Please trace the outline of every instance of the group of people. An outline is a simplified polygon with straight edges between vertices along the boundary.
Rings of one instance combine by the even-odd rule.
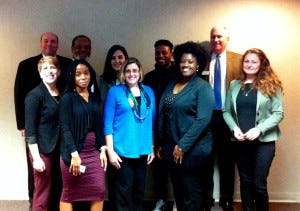
[[[47,32],[42,35],[40,43],[42,54],[22,61],[19,65],[15,83],[15,98],[17,125],[27,144],[29,197],[32,201],[32,210],[76,210],[76,203],[89,201],[88,210],[102,210],[106,189],[106,177],[108,194],[112,210],[143,210],[143,199],[145,190],[147,166],[152,163],[154,188],[157,200],[154,210],[166,210],[169,177],[171,182],[177,210],[209,211],[214,204],[213,192],[214,186],[213,182],[214,166],[217,162],[220,178],[220,195],[219,204],[224,211],[234,211],[233,203],[235,163],[239,170],[242,205],[245,211],[268,210],[267,176],[275,153],[275,142],[280,136],[279,124],[283,118],[282,85],[264,52],[258,48],[248,49],[243,56],[226,50],[229,39],[226,27],[212,27],[210,34],[210,51],[206,50],[201,43],[190,41],[173,46],[172,41],[161,39],[154,43],[155,69],[146,75],[138,58],[130,57],[122,45],[114,45],[109,50],[105,61],[103,74],[99,77],[88,62],[91,52],[91,40],[85,35],[76,36],[72,42],[73,60],[56,55],[58,47],[58,37],[53,33]]]

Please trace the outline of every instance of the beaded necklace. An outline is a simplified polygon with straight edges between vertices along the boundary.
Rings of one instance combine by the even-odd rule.
[[[146,105],[146,111],[144,115],[142,116],[139,108],[140,106],[136,99],[136,98],[133,94],[128,86],[126,86],[126,95],[130,106],[136,118],[137,118],[141,121],[145,120],[149,113],[150,105],[151,105],[151,101],[149,96],[146,91],[145,91],[143,86],[140,83],[139,86],[141,98],[141,101],[144,100]]]

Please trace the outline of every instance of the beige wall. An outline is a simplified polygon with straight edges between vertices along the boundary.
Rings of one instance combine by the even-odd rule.
[[[0,174],[0,199],[26,199],[26,172],[24,143],[16,128],[14,111],[13,92],[14,80],[18,62],[30,56],[40,54],[39,45],[40,34],[45,31],[52,31],[58,33],[60,40],[59,54],[70,57],[70,50],[71,40],[75,35],[83,33],[91,37],[93,43],[92,64],[99,74],[101,74],[106,53],[111,45],[117,43],[124,45],[131,56],[137,56],[144,65],[145,71],[153,69],[153,43],[159,38],[168,38],[176,44],[189,40],[198,41],[208,40],[210,28],[214,25],[227,25],[231,31],[230,49],[240,53],[251,47],[257,47],[263,49],[269,57],[274,68],[282,79],[284,87],[285,118],[281,125],[283,136],[277,145],[276,157],[272,166],[269,178],[270,200],[300,201],[300,137],[300,119],[299,112],[300,98],[299,89],[300,45],[299,37],[300,31],[300,3],[296,0],[251,1],[213,0],[208,1],[154,0],[91,0],[87,1],[73,0],[53,0],[49,1],[29,0],[0,0],[0,35],[1,49],[0,53],[2,60],[0,67],[1,90],[0,99]],[[238,187],[236,187],[236,198],[239,198]],[[219,195],[217,186],[214,194]]]

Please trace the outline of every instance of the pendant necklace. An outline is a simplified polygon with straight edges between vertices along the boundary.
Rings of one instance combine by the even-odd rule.
[[[250,85],[245,87],[244,91],[243,92],[245,97],[246,95],[246,98],[253,89],[252,85],[251,88],[250,87],[251,84],[249,84]],[[247,90],[246,92],[246,87],[248,88],[249,87],[251,89]],[[247,85],[249,85],[247,84],[245,84]]]
[[[244,90],[244,95],[247,97],[249,93],[254,89],[252,88],[246,92]]]

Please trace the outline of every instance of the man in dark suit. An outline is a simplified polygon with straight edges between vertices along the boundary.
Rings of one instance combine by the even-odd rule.
[[[210,210],[214,203],[213,192],[214,183],[213,179],[215,158],[217,158],[217,167],[219,171],[220,195],[219,205],[223,208],[224,211],[233,211],[233,198],[235,174],[235,164],[233,155],[234,149],[234,144],[230,141],[231,133],[222,116],[222,110],[225,100],[226,92],[229,87],[230,82],[238,77],[241,67],[242,55],[232,52],[226,50],[229,39],[228,33],[226,27],[212,27],[210,34],[211,60],[206,70],[201,73],[202,77],[208,81],[214,89],[215,95],[215,101],[220,103],[216,104],[214,110],[211,124],[213,133],[214,145],[209,169],[207,175],[206,211]],[[218,62],[219,69],[219,84],[217,87],[215,67]],[[217,99],[219,94],[219,102]]]
[[[27,93],[37,86],[41,81],[37,65],[40,59],[44,56],[54,56],[57,58],[62,72],[66,72],[69,65],[72,60],[68,58],[56,55],[59,45],[59,41],[57,35],[51,32],[46,32],[41,35],[40,44],[41,54],[27,59],[20,62],[18,68],[15,80],[14,90],[15,112],[18,130],[20,130],[22,137],[25,137],[25,106],[24,101]],[[29,159],[29,151],[27,146],[26,148],[27,161],[28,169],[28,192],[30,204],[32,203],[33,192],[34,186],[32,165]],[[61,92],[65,87],[67,80],[65,73],[65,77],[60,77],[56,83]],[[51,210],[55,210],[54,208]]]

